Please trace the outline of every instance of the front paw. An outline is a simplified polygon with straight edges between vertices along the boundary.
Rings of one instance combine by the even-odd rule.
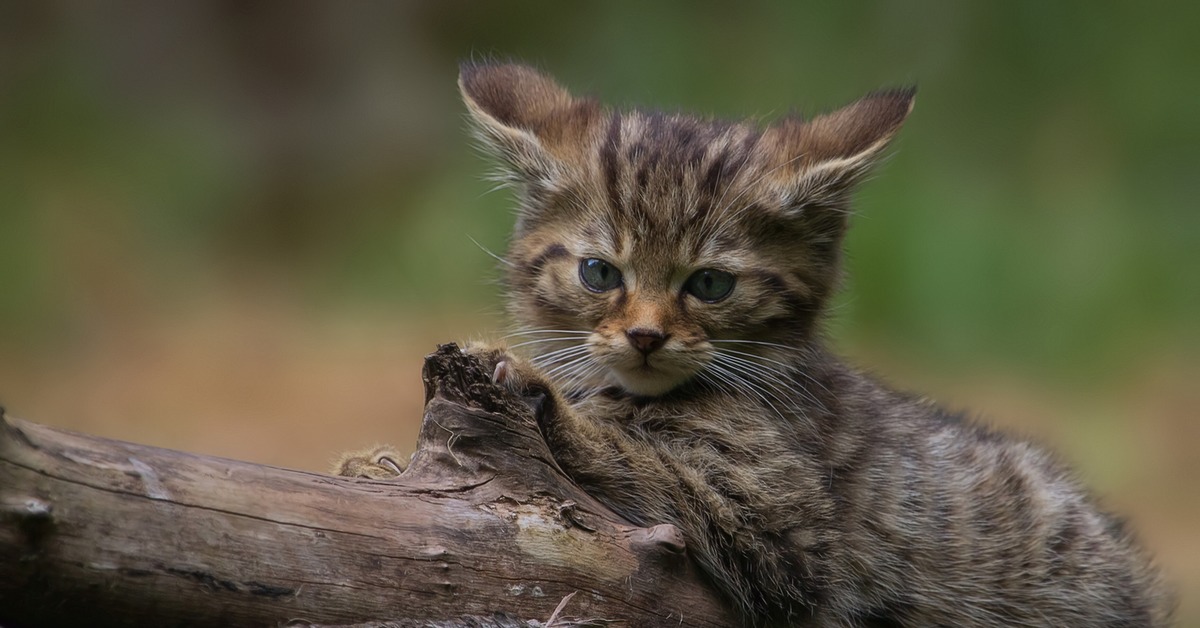
[[[534,405],[535,410],[554,398],[554,388],[540,371],[525,360],[509,352],[506,347],[483,343],[468,343],[463,351],[481,361],[484,371],[489,373],[492,382],[504,388],[514,395]]]
[[[405,457],[391,446],[383,445],[361,450],[346,452],[340,455],[338,460],[334,465],[332,472],[338,476],[366,478],[380,480],[390,479],[399,476],[405,469]]]

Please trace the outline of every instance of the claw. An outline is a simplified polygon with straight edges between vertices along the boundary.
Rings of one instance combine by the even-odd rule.
[[[388,456],[381,456],[376,462],[381,466],[388,467],[398,475],[402,474],[404,472],[404,468],[392,458]]]
[[[502,360],[496,364],[492,377],[493,383],[502,384],[509,378],[509,371],[510,369],[508,361]]]

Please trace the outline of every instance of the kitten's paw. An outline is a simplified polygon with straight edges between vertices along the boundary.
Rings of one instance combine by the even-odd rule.
[[[405,457],[392,447],[387,445],[382,445],[362,450],[346,452],[340,455],[332,470],[333,474],[340,476],[366,478],[380,480],[390,479],[399,476],[406,468]]]
[[[523,359],[512,354],[505,347],[487,343],[469,343],[465,346],[464,351],[480,360],[485,368],[491,375],[492,382],[505,388],[517,396],[525,398],[548,396],[552,390],[551,385],[537,369]]]
[[[469,341],[462,344],[462,352],[475,358],[480,361],[484,368],[490,372],[494,371],[496,364],[509,356],[508,348],[503,344],[480,341]]]

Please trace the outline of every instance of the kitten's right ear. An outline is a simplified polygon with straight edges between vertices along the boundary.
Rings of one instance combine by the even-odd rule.
[[[765,137],[778,166],[772,178],[785,192],[786,204],[797,210],[805,206],[843,207],[850,191],[870,170],[912,110],[916,89],[912,87],[874,92],[845,107],[807,121],[791,118],[784,119],[767,130]]]
[[[489,64],[463,63],[460,67],[459,85],[462,96],[482,141],[528,182],[552,182],[563,163],[579,156],[601,108],[595,101],[575,98],[549,77],[527,66],[516,64]]]

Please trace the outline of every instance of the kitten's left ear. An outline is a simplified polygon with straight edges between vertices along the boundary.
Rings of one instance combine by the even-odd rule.
[[[600,111],[599,105],[593,100],[576,98],[548,76],[528,66],[518,64],[464,63],[460,67],[459,87],[466,106],[483,142],[512,168],[519,177],[529,183],[552,182],[560,167],[578,157]]]
[[[843,108],[805,122],[794,118],[785,119],[767,129],[764,136],[778,170],[769,178],[781,188],[785,207],[795,210],[813,206],[843,209],[850,191],[870,170],[911,111],[914,103],[916,87],[874,92]]]

